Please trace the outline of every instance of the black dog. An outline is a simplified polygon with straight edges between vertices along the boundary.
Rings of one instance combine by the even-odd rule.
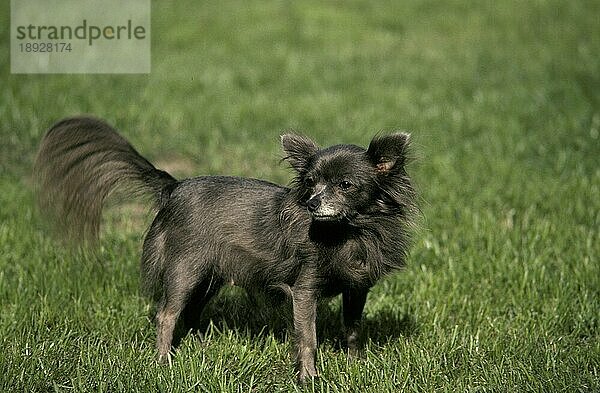
[[[88,238],[97,236],[103,202],[110,193],[123,186],[130,192],[146,191],[153,195],[158,212],[144,240],[141,269],[144,287],[157,303],[157,344],[159,359],[169,359],[175,325],[180,318],[188,326],[193,326],[195,317],[224,283],[232,283],[251,290],[282,290],[291,298],[296,339],[297,367],[300,381],[317,376],[315,367],[317,303],[320,299],[343,294],[343,319],[348,347],[352,353],[358,349],[359,324],[368,291],[380,277],[403,266],[407,254],[411,219],[416,211],[415,193],[405,169],[410,135],[399,133],[373,138],[367,150],[354,145],[338,145],[323,149],[307,138],[293,134],[282,135],[281,141],[288,163],[298,173],[290,189],[261,180],[215,176],[199,177],[180,181],[153,166],[110,126],[101,120],[85,117],[64,119],[52,127],[43,139],[36,161],[35,170],[40,189],[39,198],[45,212],[53,211],[69,235]]]

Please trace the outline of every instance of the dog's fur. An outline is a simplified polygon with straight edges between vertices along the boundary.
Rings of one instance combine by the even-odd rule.
[[[368,291],[380,277],[403,266],[407,254],[412,218],[416,212],[415,193],[405,169],[408,157],[409,135],[401,133],[375,137],[366,150],[354,145],[337,145],[321,150],[311,139],[295,134],[284,134],[281,139],[286,160],[297,173],[290,189],[261,180],[219,176],[207,176],[179,181],[167,173],[157,169],[143,157],[107,123],[91,117],[73,117],[58,122],[45,135],[36,159],[35,169],[41,206],[45,212],[53,212],[68,236],[89,239],[97,237],[103,202],[115,189],[125,187],[129,192],[144,191],[153,195],[158,212],[149,229],[143,245],[141,270],[143,286],[156,302],[157,347],[160,360],[169,359],[175,325],[180,318],[188,327],[194,326],[196,316],[224,283],[232,283],[251,290],[261,289],[266,292],[282,290],[291,298],[296,342],[297,369],[300,381],[316,376],[315,355],[317,344],[315,323],[318,300],[341,294],[343,298],[343,319],[348,347],[352,353],[358,349],[359,326]]]

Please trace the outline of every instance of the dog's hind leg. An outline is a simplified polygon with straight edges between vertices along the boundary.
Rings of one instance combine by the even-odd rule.
[[[186,331],[190,329],[198,330],[202,328],[200,325],[200,316],[203,310],[212,297],[219,291],[223,284],[223,280],[219,277],[213,274],[211,274],[207,277],[198,285],[196,287],[190,297],[183,311],[183,320]]]
[[[166,300],[162,300],[156,315],[157,337],[158,361],[161,363],[170,363],[170,353],[174,330],[175,330],[175,326],[183,305],[174,304],[165,299]]]
[[[197,269],[198,261],[180,261],[169,271],[165,275],[163,286],[163,293],[158,305],[156,317],[158,358],[159,362],[168,362],[171,358],[169,356],[173,341],[175,328],[180,317],[184,311],[191,301],[198,301],[198,294],[203,293],[206,295],[202,297],[201,305],[205,304],[218,288],[218,282],[214,282],[215,286],[212,289],[202,284],[210,282],[210,276],[205,270]],[[197,310],[199,305],[194,306]]]

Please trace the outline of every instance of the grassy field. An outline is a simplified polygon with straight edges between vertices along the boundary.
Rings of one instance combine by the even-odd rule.
[[[9,48],[9,8],[6,0],[0,6],[0,391],[144,391],[269,392],[274,391],[385,392],[481,391],[600,392],[600,7],[599,1],[405,1],[292,2],[186,1],[152,3],[152,74],[146,75],[10,75]],[[218,298],[205,317],[213,321],[205,337],[185,337],[172,368],[156,365],[149,301],[140,295],[138,269],[142,237],[149,218],[133,209],[110,210],[97,256],[69,253],[50,239],[34,209],[30,177],[33,156],[43,131],[62,116],[89,112],[111,121],[147,157],[181,177],[202,174],[232,174],[288,183],[292,173],[280,163],[278,134],[294,127],[324,145],[343,142],[365,145],[377,131],[407,130],[413,133],[418,160],[409,168],[419,188],[423,217],[406,270],[380,282],[370,293],[365,312],[366,346],[363,358],[350,363],[340,347],[339,298],[326,305],[319,323],[318,365],[322,375],[311,387],[295,386],[287,331],[267,313],[254,313],[243,293],[231,289]]]

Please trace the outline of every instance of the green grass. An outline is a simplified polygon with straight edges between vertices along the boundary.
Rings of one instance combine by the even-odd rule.
[[[152,18],[153,65],[151,75],[10,75],[8,1],[0,4],[0,349],[0,391],[313,391],[463,391],[600,392],[600,75],[600,4],[596,1],[410,2],[271,2],[269,6],[242,1],[154,2]],[[138,260],[147,217],[109,212],[98,256],[69,253],[49,238],[34,210],[30,181],[32,159],[43,131],[59,118],[81,112],[95,114],[117,125],[143,154],[182,175],[216,173],[258,177],[286,184],[292,175],[279,161],[278,135],[287,128],[299,129],[324,145],[343,142],[366,145],[376,131],[398,129],[412,131],[418,160],[410,169],[420,191],[423,219],[406,270],[380,282],[370,293],[365,313],[367,342],[363,358],[350,363],[339,347],[339,299],[328,304],[320,321],[318,363],[322,377],[306,388],[295,386],[287,332],[263,314],[256,316],[240,291],[229,291],[219,298],[208,315],[214,323],[203,340],[194,335],[184,339],[172,368],[154,363],[154,333],[148,300],[139,295]]]

